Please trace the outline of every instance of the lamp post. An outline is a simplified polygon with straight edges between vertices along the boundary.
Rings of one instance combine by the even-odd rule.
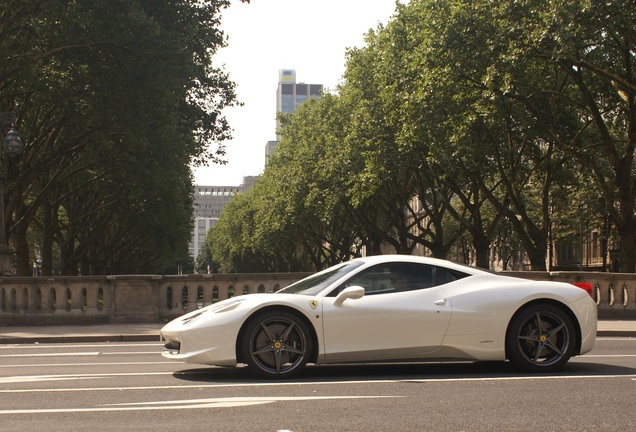
[[[5,222],[4,191],[4,183],[5,179],[4,164],[0,164],[2,168],[0,171],[0,275],[12,274],[12,265],[11,258],[13,252],[7,242]],[[15,127],[15,113],[8,113],[0,112],[0,130],[4,130],[4,128],[8,123],[10,127],[4,138],[4,152],[12,159],[23,151],[24,144]]]

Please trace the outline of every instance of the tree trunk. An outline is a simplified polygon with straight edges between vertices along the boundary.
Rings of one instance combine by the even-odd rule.
[[[43,227],[41,251],[41,261],[42,259],[41,268],[42,276],[51,276],[53,267],[53,231],[52,222],[51,207],[49,203],[45,202],[42,207],[43,215]]]
[[[632,273],[636,272],[636,220],[632,218],[618,227],[619,238],[619,264],[618,268],[621,273]]]
[[[482,233],[477,233],[473,235],[473,239],[472,243],[475,251],[475,266],[481,268],[486,269],[490,269],[489,248],[489,242],[486,236]]]
[[[527,251],[531,263],[532,271],[547,271],[546,258],[546,248],[533,248]]]
[[[30,261],[29,251],[27,238],[26,231],[20,230],[14,232],[13,240],[16,248],[16,264],[17,270],[16,274],[19,276],[32,276],[32,269]]]

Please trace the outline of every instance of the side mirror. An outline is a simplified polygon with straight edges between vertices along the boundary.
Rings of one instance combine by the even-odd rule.
[[[351,286],[346,288],[341,292],[339,293],[334,302],[335,306],[341,305],[345,300],[350,299],[358,299],[364,296],[365,292],[364,288],[360,286]]]

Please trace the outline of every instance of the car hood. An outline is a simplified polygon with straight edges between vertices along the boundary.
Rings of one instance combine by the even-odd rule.
[[[247,294],[223,300],[180,316],[169,323],[163,328],[170,327],[177,323],[181,325],[187,325],[196,320],[197,322],[213,320],[223,317],[228,318],[231,316],[235,318],[239,315],[247,316],[260,309],[272,305],[289,307],[305,313],[316,307],[317,303],[311,303],[317,297],[295,294],[270,294],[256,293],[254,294]]]

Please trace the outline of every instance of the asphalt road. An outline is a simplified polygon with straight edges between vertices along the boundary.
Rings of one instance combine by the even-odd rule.
[[[297,380],[269,381],[256,378],[243,368],[217,368],[168,362],[159,355],[163,346],[158,342],[6,345],[0,347],[0,431],[200,431],[443,431],[632,431],[636,422],[636,338],[598,338],[596,348],[586,356],[573,359],[561,372],[542,376],[516,372],[508,363],[466,364],[430,364],[379,366],[310,367]]]

